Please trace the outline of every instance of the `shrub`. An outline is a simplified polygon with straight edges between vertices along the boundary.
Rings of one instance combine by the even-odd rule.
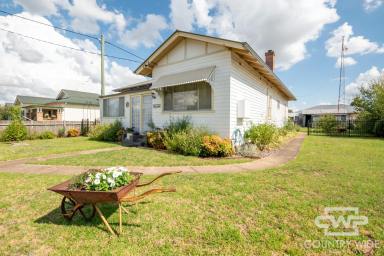
[[[373,130],[375,135],[380,137],[384,137],[384,120],[379,120],[375,122],[374,128]]]
[[[331,134],[335,132],[337,127],[337,121],[335,116],[331,115],[325,115],[321,116],[318,122],[319,129],[320,127],[325,134]]]
[[[199,156],[200,154],[204,135],[205,136],[209,134],[205,129],[199,128],[191,128],[186,130],[182,130],[176,133],[171,134],[172,136],[167,132],[164,133],[165,137],[164,143],[167,149],[174,152],[179,153],[183,155],[188,155]]]
[[[61,137],[65,137],[65,128],[63,127],[64,128],[60,128],[58,131],[58,135],[56,136]]]
[[[154,131],[152,132],[147,132],[147,144],[149,147],[153,147],[155,149],[166,149],[164,142],[164,131]]]
[[[91,138],[89,139],[95,140],[102,141],[104,137],[104,131],[110,126],[107,124],[99,124],[90,129],[88,136]]]
[[[115,122],[107,126],[107,129],[104,130],[103,135],[103,140],[106,141],[118,141],[119,131],[121,131],[122,128],[123,130],[122,123],[119,121],[115,121]]]
[[[203,137],[203,141],[200,156],[207,157],[225,157],[230,156],[234,153],[233,150],[232,144],[230,139],[224,139],[217,135],[208,135]]]
[[[259,150],[263,151],[264,150],[270,145],[277,140],[278,136],[277,131],[277,127],[272,124],[261,124],[257,125],[252,125],[245,133],[244,137],[257,146]]]
[[[76,137],[80,135],[80,131],[79,130],[75,128],[72,128],[67,131],[67,136],[70,137]]]
[[[118,141],[119,137],[121,137],[123,129],[121,122],[117,121],[113,122],[115,123],[109,124],[99,124],[92,128],[88,134],[88,135],[92,140],[107,141]]]
[[[54,139],[56,136],[53,132],[49,131],[45,131],[40,134],[38,136],[39,139]]]
[[[189,130],[193,128],[193,126],[190,120],[190,117],[186,116],[181,117],[183,118],[171,119],[170,120],[170,121],[166,128],[168,135],[170,135],[181,132],[181,131],[185,131]]]
[[[21,141],[26,139],[27,137],[27,129],[23,123],[18,119],[15,119],[7,126],[2,135],[2,141]]]
[[[31,132],[33,133],[29,132],[27,135],[26,139],[29,140],[34,140],[39,139],[39,134],[36,132]]]

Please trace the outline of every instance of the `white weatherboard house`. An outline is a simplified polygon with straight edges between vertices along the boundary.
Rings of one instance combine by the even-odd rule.
[[[134,73],[152,78],[147,81],[127,86],[115,90],[116,94],[102,97],[101,112],[103,122],[121,121],[125,127],[130,127],[142,133],[149,129],[148,123],[152,121],[156,127],[163,127],[173,118],[189,116],[194,124],[204,126],[224,137],[235,139],[243,134],[244,130],[252,123],[271,123],[281,126],[285,123],[288,117],[288,101],[295,100],[295,97],[277,76],[273,73],[274,57],[273,51],[267,51],[265,63],[247,43],[228,40],[180,31],[176,31],[162,44],[136,69]]]

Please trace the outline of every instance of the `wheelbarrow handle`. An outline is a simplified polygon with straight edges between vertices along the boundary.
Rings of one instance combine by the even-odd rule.
[[[139,200],[151,194],[159,193],[170,192],[176,192],[176,189],[174,188],[156,188],[147,191],[137,196],[128,196],[121,198],[120,202],[134,202]]]
[[[157,180],[165,176],[174,174],[181,173],[181,171],[178,171],[174,172],[169,172],[163,173],[158,176],[151,181],[149,182],[136,185],[136,187],[140,187],[149,185],[156,181]]]

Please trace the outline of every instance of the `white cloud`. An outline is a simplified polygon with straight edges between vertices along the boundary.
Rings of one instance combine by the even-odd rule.
[[[364,0],[363,5],[365,10],[368,11],[372,11],[380,7],[384,2],[384,0]]]
[[[384,76],[384,68],[380,71],[376,66],[372,66],[370,69],[364,72],[359,74],[357,78],[352,82],[347,85],[345,89],[347,101],[351,101],[353,98],[359,94],[359,89],[362,87],[367,87],[371,81],[377,79],[381,76]]]
[[[384,46],[379,46],[378,42],[373,42],[363,36],[354,36],[353,27],[346,22],[330,33],[333,35],[325,42],[325,48],[329,57],[339,58],[341,50],[342,38],[344,35],[344,43],[346,48],[345,55],[349,56],[358,54],[361,55],[372,53],[384,53]],[[348,59],[349,64],[356,64],[356,60]],[[338,67],[339,60],[336,61],[336,67]]]
[[[17,94],[37,96],[54,97],[60,89],[64,88],[69,89],[100,93],[100,57],[98,56],[46,44],[33,40],[21,37],[4,31],[0,31],[0,74],[0,102],[13,102]],[[25,22],[15,17],[9,16],[0,16],[0,24],[8,30],[75,48],[81,48],[90,51],[98,51],[96,46],[91,40],[72,40],[57,32],[53,28]],[[106,57],[106,80],[107,90],[143,80],[144,78],[136,75],[127,67],[122,66]],[[49,24],[49,20],[37,15],[33,15],[26,13],[21,13],[20,15]]]
[[[57,15],[59,10],[66,11],[72,19],[70,24],[73,29],[78,32],[96,34],[100,32],[99,22],[110,25],[120,33],[124,30],[127,24],[124,15],[116,11],[108,11],[105,5],[99,6],[95,0],[75,0],[71,1],[67,0],[36,0],[32,1],[24,0],[14,0],[15,4],[20,5],[27,11],[33,14],[37,14],[45,16]]]
[[[136,48],[141,45],[142,45],[148,48],[155,46],[155,43],[162,40],[162,35],[161,37],[160,31],[167,28],[167,24],[165,19],[163,16],[151,14],[148,14],[144,21],[138,23],[136,27],[135,27],[130,30],[125,31],[121,37],[120,41],[126,45],[131,48]]]
[[[357,62],[354,58],[350,57],[345,57],[344,60],[344,66],[351,66],[357,64]],[[336,68],[340,68],[341,62],[341,58],[339,57],[336,62],[335,65]]]
[[[274,49],[276,53],[277,67],[281,69],[287,69],[302,60],[308,55],[306,47],[307,43],[318,38],[325,25],[337,21],[339,18],[334,7],[335,1],[325,0],[316,0],[312,1],[302,0],[281,0],[277,1],[263,0],[256,1],[252,0],[245,0],[240,2],[229,0],[209,0],[205,1],[201,0],[171,0],[170,6],[171,10],[170,17],[174,28],[178,29],[191,31],[197,28],[204,29],[209,34],[236,40],[247,41],[262,57],[267,49]]]
[[[36,0],[32,1],[28,0],[14,0],[14,3],[21,6],[26,10],[31,13],[37,14],[45,16],[56,15],[58,10],[56,6],[57,2],[58,1],[48,0]]]

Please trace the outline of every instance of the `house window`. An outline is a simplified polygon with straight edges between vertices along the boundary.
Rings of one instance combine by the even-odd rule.
[[[116,98],[108,98],[103,100],[103,117],[120,117],[124,116],[124,107],[125,103],[124,101],[124,97],[120,97]]]
[[[211,88],[209,84],[205,82],[196,83],[187,85],[177,86],[165,88],[164,93],[164,111],[187,111],[208,110],[212,109],[212,97]]]

